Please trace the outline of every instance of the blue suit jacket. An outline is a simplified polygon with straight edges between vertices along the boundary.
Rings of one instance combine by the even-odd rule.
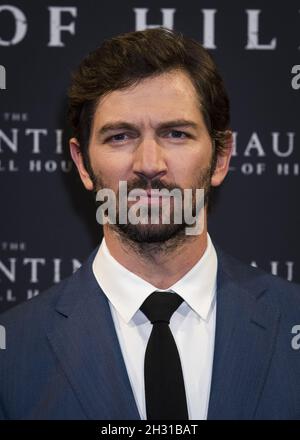
[[[94,278],[92,267],[95,250],[84,265],[72,276],[33,299],[15,307],[0,317],[0,323],[6,327],[6,350],[0,350],[0,419],[140,419],[128,377],[107,299]],[[225,254],[216,246],[218,258],[216,335],[211,390],[208,414],[208,419],[300,419],[300,351],[292,348],[292,327],[300,323],[300,287],[244,264]]]

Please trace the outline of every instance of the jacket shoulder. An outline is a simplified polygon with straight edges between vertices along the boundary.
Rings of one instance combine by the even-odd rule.
[[[94,250],[78,270],[74,273],[57,284],[54,285],[42,292],[38,295],[13,307],[0,315],[0,324],[7,326],[12,326],[16,331],[19,323],[23,326],[25,322],[30,323],[30,326],[38,325],[47,321],[55,308],[60,298],[64,296],[64,293],[77,292],[84,283],[91,279],[92,275],[92,263],[97,250]]]
[[[286,280],[276,275],[271,274],[260,268],[255,267],[249,264],[245,263],[229,254],[219,247],[216,246],[219,268],[221,272],[225,272],[231,279],[237,283],[246,291],[251,295],[256,296],[263,296],[271,301],[275,305],[286,308],[288,307],[292,308],[295,307],[299,313],[300,307],[300,285],[296,283]]]

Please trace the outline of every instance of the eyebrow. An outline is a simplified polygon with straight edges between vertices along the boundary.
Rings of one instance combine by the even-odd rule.
[[[139,127],[135,124],[130,123],[123,121],[117,121],[115,122],[107,123],[102,126],[97,132],[96,137],[99,138],[103,136],[109,132],[116,130],[134,130],[138,131]],[[161,130],[161,129],[165,129],[175,127],[188,127],[196,129],[199,125],[193,121],[182,119],[177,120],[173,120],[164,122],[158,124],[157,128]]]

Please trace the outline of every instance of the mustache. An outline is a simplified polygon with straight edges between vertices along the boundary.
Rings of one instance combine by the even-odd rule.
[[[180,186],[176,184],[166,183],[163,182],[158,178],[150,181],[142,176],[127,182],[127,189],[128,193],[132,190],[137,189],[148,190],[155,189],[159,190],[166,189],[171,192],[174,189],[178,189],[182,192],[184,191],[183,190]]]

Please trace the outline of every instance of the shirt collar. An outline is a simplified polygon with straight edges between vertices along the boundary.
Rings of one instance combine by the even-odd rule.
[[[158,290],[163,291],[130,271],[122,265],[111,255],[103,238],[93,263],[93,273],[99,285],[109,300],[121,316],[124,321],[128,323],[139,309],[145,300],[153,291]],[[203,255],[193,267],[179,280],[169,288],[164,290],[170,291],[171,290],[179,294],[183,299],[202,319],[206,320],[212,305],[215,296],[217,271],[217,255],[209,234],[207,234],[207,247]]]

